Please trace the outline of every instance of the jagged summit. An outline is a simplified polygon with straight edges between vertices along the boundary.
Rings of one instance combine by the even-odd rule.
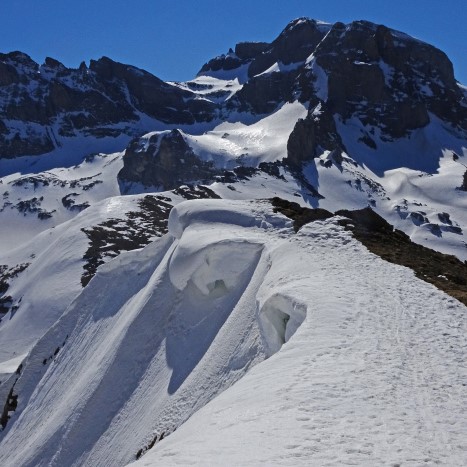
[[[305,60],[310,54],[329,29],[331,25],[306,18],[300,18],[290,22],[274,41],[270,43],[256,42],[252,42],[240,43],[235,46],[235,54],[231,53],[217,57],[206,63],[201,69],[198,75],[202,75],[214,71],[233,69],[235,64],[237,68],[243,65],[248,65],[248,77],[252,77],[266,70],[272,65],[279,60],[285,65]]]
[[[330,25],[303,18],[291,22],[272,43],[251,49],[247,55],[229,54],[217,57],[204,65],[199,74],[219,74],[221,70],[238,69],[241,75],[248,66],[248,79],[243,88],[236,96],[240,108],[244,109],[249,105],[257,112],[267,112],[272,95],[271,85],[276,92],[276,102],[281,98],[289,101],[295,96],[302,101],[317,103],[317,98],[327,104],[332,114],[338,114],[345,120],[353,116],[362,117],[364,124],[375,124],[382,128],[383,122],[388,137],[401,137],[411,130],[423,127],[429,123],[429,112],[463,130],[467,129],[467,112],[465,96],[455,80],[452,63],[444,53],[432,46],[392,29],[366,21],[355,21],[346,25],[342,23]],[[284,76],[279,79],[275,75],[278,71]]]
[[[376,170],[404,165],[408,167],[436,171],[445,143],[440,141],[433,153],[422,155],[414,149],[406,149],[398,157],[382,162],[375,153],[386,144],[409,138],[439,121],[462,139],[467,135],[467,100],[463,88],[456,82],[452,64],[446,55],[436,48],[400,32],[366,21],[355,21],[349,24],[337,23],[332,25],[305,18],[300,18],[290,22],[272,43],[239,43],[229,53],[215,58],[204,65],[190,88],[194,90],[205,80],[227,80],[235,91],[217,101],[218,115],[227,120],[230,113],[239,112],[257,115],[273,114],[285,103],[299,102],[308,108],[308,115],[297,123],[288,140],[287,162],[298,166],[321,154],[323,150],[349,153],[356,161],[366,164]],[[209,99],[210,94],[204,91],[202,97]],[[132,153],[136,160],[143,155]]]
[[[284,102],[299,101],[309,106],[311,114],[319,103],[320,112],[329,124],[323,123],[334,135],[334,141],[339,135],[330,121],[332,116],[344,122],[356,118],[366,127],[363,139],[372,147],[375,143],[372,132],[378,130],[385,139],[406,137],[411,131],[429,125],[430,113],[458,130],[467,131],[467,106],[465,93],[455,80],[452,63],[442,51],[403,33],[366,21],[329,24],[306,18],[299,18],[290,22],[273,42],[241,42],[232,50],[207,62],[198,73],[198,79],[204,76],[237,81],[237,86],[229,93],[226,88],[215,90],[213,84],[187,83],[166,83],[144,70],[103,57],[71,70],[49,56],[41,66],[20,51],[0,55],[0,99],[1,105],[0,144],[0,158],[48,153],[77,137],[113,138],[134,136],[153,129],[158,122],[176,127],[227,118],[231,112],[248,112],[254,114],[271,114]]]
[[[158,122],[185,124],[213,119],[213,107],[209,102],[197,100],[192,92],[175,87],[138,68],[116,62],[106,57],[91,61],[88,68],[84,63],[77,69],[67,68],[55,59],[47,58],[42,66],[20,51],[0,55],[0,158],[12,158],[24,155],[36,155],[49,152],[65,144],[68,139],[87,137],[106,138],[129,137],[149,131]]]

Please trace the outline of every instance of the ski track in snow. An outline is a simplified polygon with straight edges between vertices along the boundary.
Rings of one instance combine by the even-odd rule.
[[[467,347],[466,308],[429,285],[415,278],[411,270],[387,263],[373,255],[331,222],[309,224],[274,253],[283,261],[274,261],[267,286],[271,290],[291,289],[295,298],[306,303],[308,312],[304,323],[279,352],[253,369],[241,380],[198,412],[178,430],[132,466],[208,465],[391,465],[465,465],[467,458],[465,435],[467,428],[467,375],[464,356]],[[283,262],[289,262],[294,265],[284,274]]]
[[[333,219],[306,225],[295,235],[289,220],[275,213],[267,202],[212,200],[182,202],[171,211],[168,235],[139,251],[123,254],[103,266],[66,313],[30,352],[15,388],[20,401],[0,445],[0,464],[6,466],[67,465],[124,465],[135,459],[136,452],[150,443],[154,435],[170,434],[139,460],[135,465],[463,465],[466,461],[466,375],[464,357],[467,346],[466,307],[413,275],[412,271],[374,257]],[[63,347],[53,361],[43,364],[57,346]]]

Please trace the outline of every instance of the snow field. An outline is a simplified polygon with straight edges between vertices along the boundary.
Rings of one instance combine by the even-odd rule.
[[[0,363],[27,353],[37,341],[64,312],[73,300],[82,290],[81,279],[84,263],[83,256],[89,245],[89,241],[82,229],[89,228],[109,219],[121,218],[124,213],[136,209],[138,201],[143,197],[142,196],[112,197],[95,204],[71,219],[51,229],[45,230],[18,248],[5,254],[0,263],[13,264],[31,263],[28,268],[12,282],[6,294],[21,299],[20,308],[12,317],[10,313],[4,316],[0,325]],[[179,198],[174,196],[174,201],[179,203]]]
[[[22,402],[7,427],[0,456],[3,465],[36,465],[41,462],[59,465],[122,465],[134,459],[138,450],[150,444],[154,435],[172,432],[195,411],[218,393],[240,378],[248,368],[266,357],[266,350],[254,311],[256,292],[268,267],[267,254],[263,253],[264,229],[260,227],[246,228],[229,224],[219,236],[226,219],[216,222],[215,214],[206,222],[204,232],[195,232],[202,224],[194,222],[185,228],[180,239],[167,235],[141,251],[120,256],[103,267],[66,313],[35,347],[25,363],[23,373],[15,386]],[[195,205],[204,216],[210,203],[193,201],[174,209],[173,218],[183,218],[184,205],[197,217]],[[186,271],[183,255],[192,255],[196,267]],[[56,357],[44,364],[57,346],[57,340],[65,341]],[[284,226],[290,221],[269,212],[268,216]],[[53,406],[53,414],[45,420],[39,415],[45,408]],[[16,455],[10,448],[20,440],[25,445]],[[250,224],[262,224],[250,209]],[[249,203],[237,204],[245,216]],[[206,259],[214,266],[210,269],[204,266]],[[178,224],[171,217],[171,226]]]
[[[282,159],[287,156],[287,140],[298,119],[306,117],[307,107],[296,101],[292,103],[285,103],[272,114],[258,118],[251,122],[251,115],[245,115],[239,114],[237,119],[232,116],[231,121],[222,122],[210,131],[200,135],[192,135],[185,133],[183,137],[201,159],[214,162],[215,166],[230,169],[238,165],[257,166],[262,162],[270,162]]]
[[[260,315],[274,309],[268,336],[272,335],[287,312],[298,307],[298,320],[304,318],[303,309],[307,310],[303,323],[279,351],[249,371],[247,375],[196,413],[182,426],[132,466],[214,465],[241,466],[274,465],[389,465],[464,465],[467,460],[466,429],[467,371],[463,355],[467,344],[466,307],[433,287],[415,278],[412,271],[383,261],[370,253],[331,219],[306,225],[296,236],[290,236],[271,253],[271,266],[258,292]]]
[[[30,352],[15,388],[19,402],[0,444],[0,462],[6,466],[61,465],[124,465],[134,460],[137,452],[149,446],[154,437],[166,436],[139,460],[136,465],[396,465],[462,465],[466,459],[466,370],[463,354],[467,345],[466,307],[414,276],[412,271],[374,257],[333,219],[309,224],[294,235],[290,221],[272,211],[267,202],[230,201],[221,208],[220,200],[195,200],[178,204],[170,214],[170,233],[141,250],[125,253],[103,266],[63,316]],[[43,361],[59,346],[60,352],[44,366]]]

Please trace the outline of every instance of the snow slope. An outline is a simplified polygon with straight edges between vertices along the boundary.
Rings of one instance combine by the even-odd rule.
[[[301,306],[300,320],[306,314],[304,322],[278,353],[254,368],[241,380],[195,414],[177,431],[165,439],[133,466],[212,465],[244,466],[269,465],[451,465],[464,465],[467,461],[467,444],[465,440],[467,414],[466,369],[463,353],[466,345],[466,308],[433,287],[416,279],[410,270],[384,262],[370,253],[331,220],[308,224],[295,236],[290,236],[271,253],[271,266],[258,292],[257,315],[291,316],[290,322]]]
[[[24,175],[16,173],[0,179],[3,198],[3,204],[0,210],[0,236],[2,240],[0,247],[0,254],[4,254],[23,245],[40,233],[59,225],[73,218],[84,209],[104,199],[120,194],[117,175],[122,166],[122,160],[123,152],[111,154],[97,154],[93,156],[89,156],[77,165],[70,167],[58,167],[44,172],[28,173]],[[41,213],[46,215],[40,219]],[[30,206],[24,205],[29,201]]]
[[[0,447],[0,464],[7,466],[61,465],[126,465],[163,435],[167,437],[141,458],[138,465],[331,465],[430,464],[461,465],[467,461],[465,440],[466,376],[462,353],[466,346],[466,307],[414,276],[413,272],[375,257],[332,220],[313,222],[294,235],[289,219],[273,213],[268,201],[193,200],[179,204],[171,211],[168,235],[137,251],[125,253],[107,263],[51,329],[39,341],[25,361],[12,393],[18,394],[18,406],[4,432]]]
[[[182,132],[184,139],[198,157],[202,160],[212,162],[216,168],[232,169],[240,164],[250,167],[256,167],[262,162],[273,162],[287,157],[287,144],[288,136],[292,131],[297,120],[306,116],[307,110],[306,106],[297,101],[290,103],[285,103],[270,115],[255,116],[249,113],[233,112],[226,116],[224,121],[217,121],[211,130],[200,132]],[[142,146],[147,145],[149,138],[154,135],[168,133],[166,130],[147,133],[141,139]]]
[[[20,309],[14,316],[9,314],[0,323],[0,360],[2,373],[12,372],[35,342],[65,310],[72,300],[81,290],[80,278],[83,272],[83,257],[90,242],[82,230],[102,223],[107,220],[125,218],[125,213],[136,209],[141,196],[120,197],[116,175],[122,164],[122,152],[107,156],[99,155],[73,168],[59,169],[36,175],[36,180],[46,179],[48,186],[30,180],[31,175],[18,177],[13,175],[3,179],[9,193],[9,201],[43,197],[41,207],[47,211],[55,211],[51,219],[39,220],[36,213],[21,213],[7,205],[0,214],[3,254],[0,258],[0,264],[15,265],[31,263],[28,269],[12,280],[7,294],[13,296],[15,306],[21,300]],[[467,193],[456,189],[461,183],[464,166],[458,161],[454,161],[449,150],[440,160],[440,168],[433,173],[405,168],[386,170],[381,177],[346,154],[341,164],[327,164],[333,157],[328,151],[310,163],[304,172],[307,179],[324,198],[318,199],[284,167],[279,169],[280,178],[261,172],[253,176],[228,183],[215,182],[209,187],[222,198],[242,200],[270,198],[274,196],[334,211],[341,209],[357,209],[370,205],[391,223],[408,234],[415,241],[437,250],[455,255],[462,260],[467,260],[465,233],[467,229]],[[243,129],[243,124],[237,125],[238,130],[229,131],[231,136],[242,133],[245,138],[242,144],[247,144],[247,138],[258,131],[275,133],[266,126],[261,127],[261,121]],[[76,203],[89,203],[90,207],[81,212],[64,206],[61,199],[74,193],[70,199]],[[162,192],[160,196],[169,196],[173,205],[183,200],[182,196]],[[195,138],[206,141],[215,137],[207,134]],[[410,152],[410,142],[406,142],[405,152]],[[281,137],[285,142],[285,133],[277,132]],[[217,152],[213,145],[212,154]]]
[[[325,150],[320,157],[310,162],[304,172],[308,180],[325,199],[307,200],[315,207],[320,207],[333,211],[341,209],[358,209],[369,205],[390,223],[410,236],[413,241],[435,250],[454,255],[463,261],[467,260],[467,192],[459,189],[466,169],[467,153],[467,142],[456,136],[440,121],[432,117],[433,121],[427,127],[414,131],[410,136],[390,142],[385,141],[377,135],[373,137],[377,146],[372,148],[359,141],[364,128],[357,118],[338,126],[347,150],[341,162],[337,162],[331,152]]]
[[[83,257],[90,243],[82,229],[94,226],[109,218],[120,218],[126,212],[136,208],[137,197],[106,200],[90,208],[74,218],[40,234],[17,249],[3,256],[2,260],[10,264],[31,264],[11,284],[6,294],[13,296],[19,308],[16,313],[9,313],[0,323],[0,363],[20,355],[26,355],[32,346],[56,320],[60,317],[71,302],[82,289],[80,279],[83,273]]]
[[[82,288],[80,281],[84,264],[83,257],[89,245],[89,240],[82,230],[101,224],[110,219],[125,219],[127,213],[136,209],[142,195],[120,196],[116,176],[122,164],[122,152],[110,155],[97,155],[72,168],[55,169],[41,174],[22,176],[12,175],[2,180],[8,192],[0,218],[1,250],[0,263],[11,266],[31,264],[26,270],[11,280],[7,295],[13,296],[13,306],[20,306],[18,312],[6,314],[0,323],[0,375],[12,373],[34,344],[62,314]],[[431,173],[418,169],[401,168],[383,171],[379,176],[363,163],[345,154],[341,164],[332,163],[332,153],[324,152],[321,157],[310,162],[304,172],[307,179],[324,198],[317,198],[285,168],[279,168],[279,177],[260,172],[255,175],[229,183],[216,182],[209,187],[222,198],[242,200],[270,198],[274,196],[333,211],[341,209],[357,209],[370,205],[393,225],[407,233],[414,241],[443,252],[453,254],[462,260],[467,260],[465,233],[467,229],[467,193],[456,189],[462,183],[464,153],[459,150],[460,159],[454,162],[450,149],[439,160],[440,167]],[[229,138],[243,138],[238,146],[250,144],[251,152],[256,143],[258,150],[255,156],[262,160],[269,153],[263,148],[274,147],[273,139],[277,138],[279,153],[285,151],[286,123],[280,112],[292,111],[297,119],[303,106],[289,104],[272,116],[248,126],[237,122],[229,132]],[[196,139],[205,143],[205,157],[213,157],[220,152],[216,141],[226,141],[221,130],[196,137],[184,134],[190,144]],[[54,213],[50,219],[39,219],[36,212],[22,212],[11,207],[34,197],[40,200],[40,209]],[[399,151],[413,152],[418,148],[420,136],[414,141],[399,142]],[[443,139],[447,136],[434,124],[427,132],[429,138]],[[176,204],[183,200],[182,196],[171,193],[160,193],[171,198],[170,204]],[[255,140],[258,135],[266,135],[267,145]],[[366,156],[358,147],[352,149],[352,155]],[[91,205],[81,212],[73,207],[81,204]],[[66,208],[64,198],[75,202]],[[382,149],[388,151],[384,158],[390,158],[390,148]],[[457,147],[454,141],[446,147]],[[266,119],[276,125],[268,126]],[[199,145],[194,148],[201,153]]]
[[[86,157],[81,163],[68,167],[59,167],[42,172],[21,174],[16,172],[0,179],[3,201],[0,210],[0,264],[13,268],[19,265],[29,265],[25,271],[9,280],[10,287],[4,295],[11,296],[13,307],[20,306],[17,312],[9,312],[0,320],[0,380],[4,380],[6,374],[14,372],[32,346],[61,315],[82,288],[80,281],[84,264],[83,257],[89,245],[89,240],[83,231],[111,220],[126,218],[126,213],[137,210],[142,197],[139,193],[149,190],[141,186],[134,196],[121,196],[117,175],[123,164],[123,152],[110,154],[98,154]],[[287,137],[297,119],[306,113],[305,107],[298,103],[284,105],[273,115],[248,121],[249,115],[232,115],[232,122],[222,124],[212,131],[199,135],[184,133],[186,139],[200,157],[216,161],[218,166],[235,167],[239,162],[257,165],[261,162],[285,157]],[[229,184],[216,183],[211,187],[223,197],[236,199],[267,198],[279,193],[286,199],[298,194],[301,190],[289,173],[286,186],[282,180],[263,173],[253,181]],[[160,193],[171,198],[170,205],[183,201],[183,196],[172,193]],[[248,151],[248,160],[240,160],[242,151]],[[37,161],[40,167],[45,156],[40,156]],[[20,168],[20,161],[16,161],[16,169]]]

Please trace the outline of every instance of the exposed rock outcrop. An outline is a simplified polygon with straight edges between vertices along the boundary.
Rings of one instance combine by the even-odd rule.
[[[61,137],[71,137],[80,135],[100,137],[107,136],[115,137],[121,134],[132,135],[142,113],[163,122],[185,124],[213,119],[214,106],[211,102],[199,99],[191,92],[164,82],[149,73],[134,67],[115,62],[106,57],[91,62],[89,68],[83,63],[78,69],[69,69],[56,60],[48,57],[41,66],[20,51],[7,54],[0,54],[0,118],[2,122],[0,129],[0,158],[10,158],[23,155],[34,155],[48,152],[58,145]]]
[[[288,156],[294,164],[314,155],[317,147],[332,150],[343,147],[335,122],[356,121],[364,129],[360,140],[372,149],[378,149],[372,135],[378,134],[382,141],[391,141],[408,136],[416,129],[424,128],[435,116],[457,132],[467,133],[467,96],[455,80],[452,64],[444,53],[432,46],[384,26],[362,21],[328,24],[305,18],[292,20],[273,42],[241,42],[227,53],[211,60],[203,66],[199,74],[240,79],[240,83],[220,89],[208,82],[166,83],[149,73],[134,67],[115,62],[106,57],[90,61],[89,69],[83,62],[78,69],[70,69],[50,57],[40,66],[25,54],[18,52],[0,55],[0,157],[7,158],[45,153],[60,145],[61,138],[74,136],[115,137],[123,134],[134,137],[144,132],[141,115],[174,126],[211,121],[234,112],[247,112],[257,115],[273,113],[282,103],[298,100],[307,105],[311,112],[306,122],[299,122],[290,138]]]
[[[227,102],[227,108],[230,110],[238,110],[255,114],[265,114],[273,112],[281,103],[294,101],[294,83],[298,73],[290,72],[292,73],[273,73],[269,75],[257,76],[245,83],[241,90],[236,93],[234,97]]]
[[[464,173],[463,177],[463,181],[459,189],[463,191],[467,191],[467,169]]]
[[[235,45],[235,54],[242,60],[246,60],[254,58],[263,52],[268,48],[270,44],[265,42],[242,42]]]
[[[340,152],[346,150],[337,131],[333,116],[325,104],[320,103],[314,108],[310,110],[306,118],[298,121],[289,137],[287,144],[287,162],[294,166],[300,166],[302,163],[310,160],[318,155],[319,149]]]
[[[316,47],[323,38],[330,26],[307,18],[300,18],[290,22],[277,38],[271,43],[270,47],[255,57],[250,66],[248,72],[249,78],[263,72],[279,61],[286,65],[298,62],[303,62],[312,54]]]
[[[317,147],[329,150],[344,148],[335,124],[335,118],[345,123],[350,119],[358,119],[367,130],[360,140],[372,149],[378,149],[370,134],[378,132],[382,140],[389,141],[408,136],[413,130],[425,127],[430,123],[430,112],[463,135],[467,130],[467,110],[466,99],[454,77],[452,64],[444,53],[432,46],[393,30],[364,21],[359,21],[346,25],[336,22],[316,47],[297,79],[301,100],[310,105],[310,114],[305,121],[299,121],[289,138],[288,147],[288,160],[296,165],[315,156]]]
[[[211,180],[217,172],[211,163],[200,160],[186,142],[180,130],[173,130],[169,132],[157,133],[147,138],[133,140],[127,148],[124,157],[124,166],[119,175],[119,179],[124,182],[138,182],[146,186],[153,186],[169,190],[189,181],[198,181]]]
[[[315,50],[316,64],[323,69],[327,77],[327,103],[331,112],[338,114],[345,120],[354,116],[360,119],[364,125],[378,126],[388,138],[397,138],[405,136],[412,130],[426,126],[430,122],[429,111],[456,127],[467,130],[467,108],[461,104],[464,98],[454,78],[452,64],[444,53],[434,47],[403,34],[365,21],[358,21],[346,26],[341,23],[336,23]]]

